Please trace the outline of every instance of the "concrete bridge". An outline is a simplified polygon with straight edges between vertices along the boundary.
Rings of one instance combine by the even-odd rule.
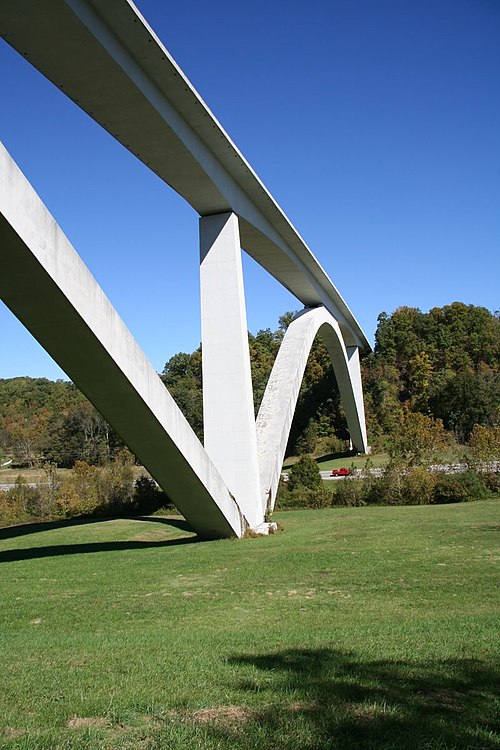
[[[200,248],[204,423],[205,445],[201,445],[167,390],[87,268],[3,146],[0,151],[0,297],[112,425],[202,538],[243,535],[248,528],[266,531],[265,514],[273,508],[284,452],[309,351],[317,333],[323,337],[331,356],[354,448],[363,453],[367,448],[359,354],[370,346],[349,308],[317,260],[140,13],[130,0],[0,0],[0,29],[5,40],[189,203],[200,214]],[[256,421],[254,417],[241,256],[242,248],[305,305],[287,330]]]

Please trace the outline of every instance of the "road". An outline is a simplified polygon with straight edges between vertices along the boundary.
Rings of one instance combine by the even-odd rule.
[[[435,464],[430,466],[430,470],[434,472],[439,472],[447,474],[451,474],[466,471],[468,465],[461,463],[454,464]],[[383,472],[383,468],[379,468],[363,469],[354,469],[350,476],[355,477],[359,477],[363,474],[369,473],[371,475],[377,477],[381,476]],[[500,470],[500,461],[483,463],[482,467],[482,471],[487,472],[495,472]],[[348,477],[343,476],[331,476],[331,470],[323,471],[323,469],[320,473],[323,480],[334,481],[343,480]],[[15,483],[5,483],[0,485],[0,491],[9,491],[15,487]],[[28,487],[34,488],[38,487],[41,483],[26,483]],[[288,473],[283,471],[282,477],[286,482],[288,477]]]
[[[429,467],[432,472],[450,474],[460,473],[467,470],[467,464],[463,463],[455,463],[453,464],[434,464]],[[384,469],[380,466],[379,468],[363,469],[354,469],[350,476],[355,477],[359,477],[364,474],[369,474],[375,477],[380,477]],[[500,462],[497,461],[483,463],[481,466],[481,471],[486,472],[496,472],[500,470]],[[342,480],[347,478],[345,477],[331,476],[331,470],[326,471],[319,471],[323,480]]]

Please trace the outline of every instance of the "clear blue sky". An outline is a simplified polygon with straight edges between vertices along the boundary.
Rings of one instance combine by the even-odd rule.
[[[305,239],[350,306],[371,341],[379,313],[407,305],[426,310],[456,301],[500,309],[500,1],[488,0],[316,0],[283,3],[271,0],[166,3],[159,0],[137,0],[137,5],[191,81]],[[0,137],[106,292],[159,372],[173,353],[194,350],[199,344],[198,220],[194,211],[1,41],[0,64],[3,91],[0,109]],[[25,376],[66,377],[0,302],[1,377]],[[280,314],[301,305],[251,261],[244,261],[249,329],[275,328]]]

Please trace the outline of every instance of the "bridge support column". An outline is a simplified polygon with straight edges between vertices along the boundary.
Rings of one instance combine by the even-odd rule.
[[[242,537],[248,525],[225,484],[180,410],[98,284],[26,179],[0,143],[0,297],[115,429],[202,538]]]
[[[232,213],[225,213],[200,218],[200,258],[203,385],[204,439],[205,448],[234,497],[241,511],[254,529],[264,522],[264,513],[260,493],[255,422],[242,268],[238,217]]]
[[[350,410],[348,415],[346,409],[346,415],[352,443],[355,450],[361,453],[367,453],[369,449],[367,440],[363,393],[359,353],[359,348],[348,346],[346,348],[349,373],[355,408]]]

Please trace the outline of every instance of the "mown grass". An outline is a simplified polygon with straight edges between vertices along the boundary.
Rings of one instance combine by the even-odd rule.
[[[322,471],[337,469],[343,467],[361,469],[365,468],[368,460],[370,464],[373,468],[378,468],[387,465],[390,456],[386,453],[381,453],[368,456],[367,455],[351,456],[348,455],[340,456],[327,455],[318,457],[316,460],[318,464],[318,469]]]
[[[0,747],[12,750],[97,750],[207,748],[308,750],[356,748],[500,748],[495,691],[498,614],[495,538],[499,530],[497,506],[494,500],[460,505],[309,510],[276,514],[285,531],[269,538],[199,542],[180,518],[59,523],[0,530]]]
[[[320,471],[329,471],[335,468],[348,467],[352,467],[361,469],[365,468],[368,459],[372,467],[376,468],[386,466],[389,460],[389,455],[386,453],[380,453],[368,455],[358,455],[358,456],[347,454],[325,454],[314,458]],[[287,471],[301,458],[297,456],[287,458],[283,466],[283,471]]]

